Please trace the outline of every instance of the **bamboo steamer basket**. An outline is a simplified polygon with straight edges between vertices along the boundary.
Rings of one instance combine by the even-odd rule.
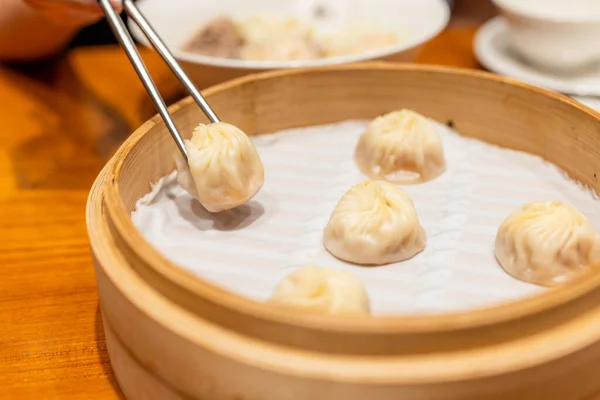
[[[218,288],[165,259],[138,233],[129,216],[137,200],[149,191],[149,183],[173,171],[175,146],[160,118],[155,116],[132,134],[100,174],[90,194],[87,209],[87,222],[110,358],[119,384],[129,399],[301,400],[312,399],[450,400],[513,399],[577,400],[600,399],[600,275],[595,268],[566,285],[534,296],[488,308],[458,313],[422,316],[337,318],[287,311],[269,304],[258,303]],[[372,63],[312,69],[276,71],[245,77],[209,89],[204,93],[221,118],[251,134],[359,118],[371,118],[384,112],[405,107],[454,126],[463,135],[538,155],[556,164],[581,183],[600,191],[600,115],[564,96],[482,72],[434,67]],[[207,120],[189,97],[170,108],[179,129],[188,137],[196,123]]]

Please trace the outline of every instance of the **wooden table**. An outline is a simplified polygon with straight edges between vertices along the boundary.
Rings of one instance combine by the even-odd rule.
[[[0,250],[0,399],[123,399],[113,376],[107,354],[84,218],[84,208],[89,188],[101,168],[130,132],[156,112],[121,50],[116,47],[79,49],[46,65],[15,69],[0,66]],[[474,26],[456,24],[426,46],[417,62],[479,68],[471,49]],[[181,88],[155,54],[144,51],[144,57],[166,100],[170,103],[184,96]]]

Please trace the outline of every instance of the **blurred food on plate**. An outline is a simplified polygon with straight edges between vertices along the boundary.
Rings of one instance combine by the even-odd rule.
[[[214,57],[261,61],[289,61],[325,58],[355,54],[382,49],[402,42],[410,38],[409,34],[398,29],[385,28],[359,21],[348,21],[333,28],[325,22],[316,24],[293,17],[285,18],[260,15],[238,20],[227,16],[216,17],[203,26],[189,41],[186,47],[188,51]]]

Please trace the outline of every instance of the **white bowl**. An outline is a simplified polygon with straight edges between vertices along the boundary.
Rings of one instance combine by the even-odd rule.
[[[450,11],[446,0],[260,0],[168,0],[142,0],[137,3],[139,8],[192,78],[201,88],[243,75],[264,70],[331,65],[379,59],[394,61],[412,61],[423,44],[435,36],[445,28],[450,18]],[[322,5],[327,8],[332,15],[342,16],[350,20],[376,24],[409,33],[408,39],[390,47],[353,55],[292,62],[270,61],[250,61],[210,57],[184,50],[184,46],[203,24],[220,15],[242,18],[256,15],[309,17],[314,9]],[[130,20],[129,27],[133,35],[141,43],[149,47],[149,43],[137,26]]]
[[[537,67],[545,69],[567,72],[581,68],[600,60],[600,0],[493,0],[507,21],[509,26],[508,37],[511,47],[524,59]]]

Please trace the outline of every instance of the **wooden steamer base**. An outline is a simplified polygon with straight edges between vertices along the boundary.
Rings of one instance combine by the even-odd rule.
[[[87,219],[110,358],[118,380],[129,400],[153,399],[244,400],[459,400],[577,400],[600,399],[600,274],[595,270],[566,285],[526,299],[474,311],[433,316],[336,318],[288,311],[240,297],[205,282],[162,257],[135,229],[129,215],[138,199],[149,191],[148,184],[173,170],[172,154],[177,150],[161,120],[157,116],[142,126],[127,140],[96,181],[88,200]],[[538,154],[560,166],[578,181],[599,191],[600,157],[600,115],[560,95],[485,73],[444,68],[376,63],[309,70],[284,70],[243,78],[206,90],[206,96],[222,119],[240,127],[249,134],[358,118],[370,118],[387,111],[407,107],[442,122],[451,121],[460,133],[502,146]],[[188,135],[197,123],[206,120],[195,104],[188,98],[170,108],[176,124]]]

